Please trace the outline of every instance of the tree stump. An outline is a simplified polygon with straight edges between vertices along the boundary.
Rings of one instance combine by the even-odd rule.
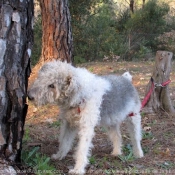
[[[172,114],[174,115],[175,114],[175,110],[172,104],[169,91],[169,87],[168,83],[165,83],[169,81],[170,79],[171,65],[171,61],[173,54],[172,52],[164,51],[157,51],[155,61],[155,66],[153,70],[153,73],[152,78],[153,82],[150,79],[150,81],[147,86],[145,95],[146,93],[147,95],[152,85],[152,83],[154,83],[155,88],[153,89],[152,93],[148,102],[145,106],[146,111],[150,113],[154,112],[159,114],[159,115],[163,113]],[[168,85],[163,86],[161,85],[163,84],[167,84]]]

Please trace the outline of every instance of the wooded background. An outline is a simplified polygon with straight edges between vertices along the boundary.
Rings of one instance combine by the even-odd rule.
[[[68,0],[69,10],[70,8],[73,42],[73,54],[75,63],[80,63],[88,61],[103,60],[104,57],[113,60],[120,58],[122,60],[146,60],[153,59],[157,50],[168,50],[174,53],[175,49],[175,45],[173,44],[175,40],[175,4],[173,1],[163,0],[122,0],[91,0],[87,1],[75,0]],[[42,44],[41,43],[42,33],[41,20],[41,16],[37,6],[37,0],[35,6],[37,16],[35,19],[34,31],[35,35],[35,44],[32,56],[32,64],[35,65],[40,57]]]

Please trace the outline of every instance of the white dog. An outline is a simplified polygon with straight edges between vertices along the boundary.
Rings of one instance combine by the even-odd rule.
[[[94,127],[100,124],[107,128],[109,137],[113,145],[112,155],[116,156],[121,154],[122,139],[120,132],[120,125],[126,118],[128,129],[130,134],[133,147],[133,152],[135,157],[139,158],[143,157],[143,152],[141,146],[141,121],[140,110],[141,106],[138,94],[136,90],[131,83],[132,77],[128,72],[122,76],[111,75],[101,76],[94,75],[83,68],[76,68],[66,62],[52,61],[44,65],[39,72],[38,78],[35,81],[28,92],[29,99],[33,100],[37,105],[41,105],[49,103],[56,103],[60,108],[60,114],[63,122],[61,128],[59,139],[59,151],[51,157],[54,159],[58,159],[60,160],[64,158],[72,147],[74,139],[77,135],[79,139],[75,155],[75,167],[69,171],[69,173],[76,174],[84,174],[86,165],[88,164],[88,158],[92,145],[92,139],[94,135]],[[131,112],[135,115],[131,117],[128,116]]]

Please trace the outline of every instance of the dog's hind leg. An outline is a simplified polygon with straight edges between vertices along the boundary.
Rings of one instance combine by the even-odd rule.
[[[127,118],[127,121],[128,131],[130,135],[132,143],[133,149],[133,153],[135,157],[139,158],[143,157],[143,152],[141,146],[142,133],[141,130],[141,118],[140,114],[135,114],[134,116],[130,117]]]
[[[122,153],[121,149],[122,145],[122,139],[120,129],[120,125],[118,124],[116,125],[110,126],[108,130],[108,135],[113,144],[113,148],[112,155],[114,156],[121,155]]]
[[[55,159],[60,159],[60,160],[64,158],[72,147],[73,143],[74,140],[77,132],[75,128],[71,128],[69,124],[64,120],[61,126],[59,141],[59,149],[57,153],[52,155],[52,158]]]

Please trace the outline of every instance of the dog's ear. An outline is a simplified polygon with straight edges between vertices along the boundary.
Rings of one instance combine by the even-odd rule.
[[[68,76],[66,79],[65,92],[65,96],[70,96],[76,89],[77,88],[75,79],[71,76]]]

